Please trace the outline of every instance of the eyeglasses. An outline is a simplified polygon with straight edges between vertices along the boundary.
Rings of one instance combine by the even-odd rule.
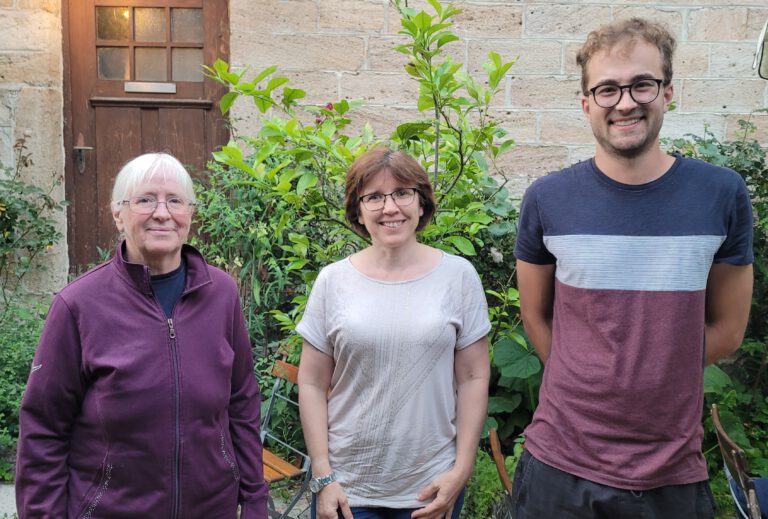
[[[401,188],[389,193],[384,194],[380,193],[373,193],[361,196],[359,199],[367,210],[374,211],[382,209],[385,205],[386,201],[386,197],[390,197],[395,204],[399,207],[405,207],[410,205],[415,200],[418,189],[416,188]]]
[[[631,84],[623,85],[605,84],[597,86],[589,90],[598,106],[605,108],[611,108],[619,104],[623,96],[625,89],[628,90],[630,96],[637,104],[647,104],[652,102],[658,97],[663,79],[647,78],[638,80]]]
[[[138,196],[119,202],[129,206],[130,210],[136,214],[141,214],[145,215],[154,213],[160,203],[165,204],[169,213],[177,215],[186,215],[192,213],[196,204],[179,197],[171,197],[164,201],[158,201],[155,197],[149,196]]]

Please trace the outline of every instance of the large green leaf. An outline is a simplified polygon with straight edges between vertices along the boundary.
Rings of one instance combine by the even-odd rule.
[[[488,402],[488,414],[494,414],[504,412],[512,412],[519,406],[522,400],[522,396],[518,393],[511,394],[513,395],[490,396]]]
[[[473,256],[476,254],[475,249],[471,241],[466,238],[462,236],[449,236],[445,238],[445,239],[459,250],[463,254],[469,256]]]
[[[541,368],[541,364],[539,360],[533,352],[525,349],[515,341],[510,338],[505,337],[495,344],[493,350],[493,364],[500,369],[501,374],[505,377],[525,379],[539,372]]]
[[[704,393],[722,393],[727,388],[732,386],[732,382],[729,376],[725,372],[715,365],[711,364],[704,369]]]

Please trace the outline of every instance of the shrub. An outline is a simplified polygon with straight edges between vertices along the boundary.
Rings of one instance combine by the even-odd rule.
[[[0,481],[12,481],[15,462],[15,451],[18,434],[18,411],[43,322],[43,313],[13,303],[7,309],[6,316],[0,320],[0,388]]]
[[[7,312],[13,300],[22,296],[22,279],[31,271],[45,269],[35,261],[37,257],[64,237],[55,225],[54,214],[64,210],[65,202],[57,202],[50,194],[60,183],[60,178],[54,176],[52,184],[47,191],[26,182],[22,177],[27,170],[34,165],[31,155],[27,151],[25,139],[18,139],[14,146],[15,157],[15,168],[0,167],[3,171],[0,175],[0,300],[4,303],[0,316]]]
[[[502,172],[496,166],[496,159],[515,144],[488,114],[490,104],[512,62],[503,62],[498,54],[490,52],[484,82],[475,81],[446,51],[446,46],[458,38],[450,31],[453,17],[460,11],[451,5],[429,0],[434,15],[394,2],[400,13],[406,42],[394,48],[410,59],[406,69],[418,85],[417,104],[424,118],[399,125],[386,140],[378,139],[367,126],[355,136],[347,133],[357,102],[345,100],[320,106],[300,106],[306,92],[288,86],[288,79],[276,74],[277,67],[269,67],[248,79],[244,70],[234,72],[222,60],[207,69],[207,75],[231,89],[221,100],[221,110],[226,114],[235,102],[250,100],[264,116],[259,133],[234,140],[213,156],[220,167],[212,168],[210,189],[225,191],[209,195],[218,209],[198,214],[202,232],[217,239],[204,251],[236,274],[244,290],[248,315],[262,314],[268,307],[283,332],[276,344],[269,326],[255,317],[251,322],[255,341],[275,348],[288,343],[296,353],[301,338],[292,333],[303,312],[310,286],[321,268],[366,246],[369,240],[355,232],[344,219],[344,178],[351,161],[371,147],[385,143],[419,158],[433,182],[439,208],[432,222],[421,232],[420,241],[446,251],[468,257],[476,265],[488,291],[493,329],[489,338],[495,368],[488,426],[498,427],[502,439],[512,436],[529,421],[535,403],[541,365],[521,332],[511,269],[515,214]]]

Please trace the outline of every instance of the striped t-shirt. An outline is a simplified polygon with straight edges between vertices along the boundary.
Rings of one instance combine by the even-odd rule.
[[[526,433],[526,447],[537,459],[576,476],[615,487],[636,490],[700,481],[708,478],[701,450],[705,311],[705,291],[712,262],[740,265],[752,263],[752,214],[746,183],[734,171],[693,159],[677,157],[673,165],[662,177],[643,185],[626,185],[614,181],[599,171],[592,159],[537,180],[527,191],[522,204],[515,255],[518,259],[535,264],[556,264],[552,347],[542,381],[539,404]]]

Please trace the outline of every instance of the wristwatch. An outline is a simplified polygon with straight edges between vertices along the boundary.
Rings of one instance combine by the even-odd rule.
[[[316,494],[323,488],[336,481],[335,474],[332,472],[327,475],[320,477],[312,478],[309,483],[309,487],[312,493]]]

